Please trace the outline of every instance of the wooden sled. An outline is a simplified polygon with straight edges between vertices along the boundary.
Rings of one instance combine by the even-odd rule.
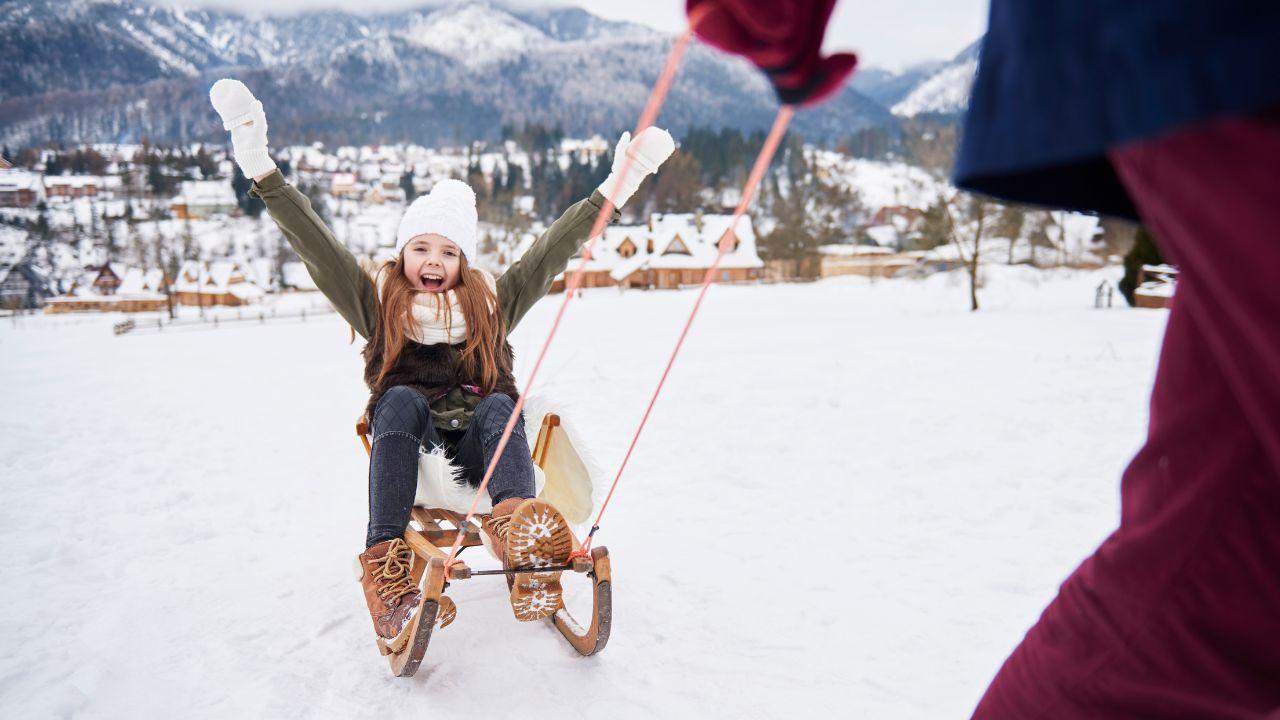
[[[505,576],[511,583],[511,574],[503,570],[474,571],[456,558],[446,579],[445,567],[448,551],[460,533],[464,533],[460,547],[482,546],[477,526],[465,526],[465,514],[446,509],[414,507],[404,538],[420,561],[425,561],[421,580],[422,604],[403,647],[393,651],[380,637],[377,642],[380,653],[388,657],[393,674],[399,677],[411,677],[421,664],[440,610],[442,596],[449,583],[481,576]],[[610,563],[607,548],[600,546],[592,549],[590,558],[577,557],[568,568],[591,579],[593,590],[591,622],[585,626],[576,621],[566,608],[556,611],[548,620],[580,655],[589,656],[601,651],[609,640],[612,619]],[[533,459],[548,477],[548,487],[553,485],[550,475],[558,470],[557,450],[571,449],[557,414],[549,413],[544,416],[532,453]],[[363,416],[357,423],[356,430],[367,453],[371,453],[368,424]],[[574,547],[581,545],[575,536]]]

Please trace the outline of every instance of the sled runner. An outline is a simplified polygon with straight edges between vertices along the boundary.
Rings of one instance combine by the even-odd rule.
[[[495,575],[505,576],[509,585],[518,569],[473,570],[461,561],[455,561],[446,578],[445,565],[449,548],[462,533],[461,548],[482,545],[478,525],[466,523],[466,513],[444,508],[414,507],[403,539],[415,553],[414,573],[422,593],[419,610],[408,632],[408,639],[400,648],[392,648],[379,637],[377,643],[380,653],[388,657],[393,674],[400,677],[412,676],[420,666],[434,629],[451,621],[454,608],[451,601],[442,595],[450,582]],[[532,452],[533,462],[547,478],[540,496],[561,508],[566,517],[579,522],[590,513],[590,498],[581,498],[582,483],[569,476],[586,471],[555,413],[547,413],[543,418]],[[592,616],[589,624],[583,627],[563,606],[548,619],[578,653],[587,657],[604,649],[609,637],[612,617],[610,564],[607,549],[601,546],[592,548],[590,557],[575,557],[562,569],[584,574],[592,581]],[[357,423],[356,430],[367,453],[371,453],[368,423],[363,416]]]

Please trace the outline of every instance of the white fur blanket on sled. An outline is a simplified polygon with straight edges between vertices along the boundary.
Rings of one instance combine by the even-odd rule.
[[[588,519],[593,508],[593,489],[600,474],[598,466],[591,460],[564,409],[539,396],[527,396],[524,404],[525,433],[531,452],[535,447],[544,417],[548,412],[560,416],[561,424],[553,429],[545,459],[541,467],[535,462],[534,467],[537,496],[555,505],[570,522],[580,524]],[[415,505],[466,513],[471,507],[476,492],[464,479],[461,467],[454,465],[445,454],[442,447],[430,452],[422,451],[419,461],[419,474]],[[490,513],[493,507],[486,492],[477,508],[477,513]]]

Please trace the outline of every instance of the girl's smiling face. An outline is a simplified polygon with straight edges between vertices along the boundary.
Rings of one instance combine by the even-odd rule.
[[[416,290],[424,292],[444,292],[454,288],[458,283],[460,274],[461,252],[457,245],[441,234],[424,234],[414,238],[407,243],[402,253],[402,266],[405,277]]]

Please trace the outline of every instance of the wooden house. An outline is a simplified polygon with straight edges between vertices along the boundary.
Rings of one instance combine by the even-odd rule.
[[[21,170],[0,172],[0,206],[13,207],[32,207],[44,198],[44,188],[39,175]]]
[[[1144,308],[1168,308],[1176,289],[1178,270],[1171,265],[1145,265],[1140,268],[1134,293],[1134,306]]]
[[[170,300],[166,293],[169,277],[160,269],[143,270],[139,268],[114,264],[92,270],[65,295],[49,299],[44,311],[51,314],[75,312],[158,312],[168,308]]]
[[[94,278],[89,282],[96,295],[109,296],[114,294],[123,281],[124,268],[120,266],[109,263],[97,268],[90,268]]]
[[[700,214],[654,214],[646,226],[618,226],[606,228],[584,270],[582,287],[621,286],[626,288],[667,289],[700,284],[718,256],[718,243],[728,230],[732,215]],[[714,281],[724,283],[757,281],[763,277],[764,264],[758,256],[754,231],[748,216],[739,221],[738,231],[732,236],[730,249],[720,261]],[[564,290],[564,275],[553,282],[552,293]],[[576,271],[580,260],[570,260],[568,272]]]
[[[29,262],[22,262],[10,267],[0,269],[0,307],[8,310],[33,309],[43,306],[52,293],[51,284],[44,274]]]
[[[342,173],[334,173],[331,178],[330,189],[330,195],[336,198],[359,198],[363,191],[354,174],[344,172]]]
[[[919,266],[920,260],[919,253],[902,253],[887,247],[856,245],[826,245],[819,248],[821,260],[820,273],[821,277],[852,275],[867,277],[891,277],[905,270]]]
[[[74,175],[56,176],[52,175],[44,177],[45,195],[50,198],[67,198],[96,197],[101,194],[102,186],[102,179],[96,176],[80,175]]]
[[[184,181],[181,185],[178,195],[171,200],[170,207],[176,219],[206,219],[216,215],[229,214],[237,210],[238,204],[234,191],[227,181]]]
[[[179,304],[197,306],[240,306],[257,302],[267,291],[258,283],[251,267],[243,263],[230,260],[221,260],[212,262],[188,261],[183,264],[173,285],[175,298]]]

